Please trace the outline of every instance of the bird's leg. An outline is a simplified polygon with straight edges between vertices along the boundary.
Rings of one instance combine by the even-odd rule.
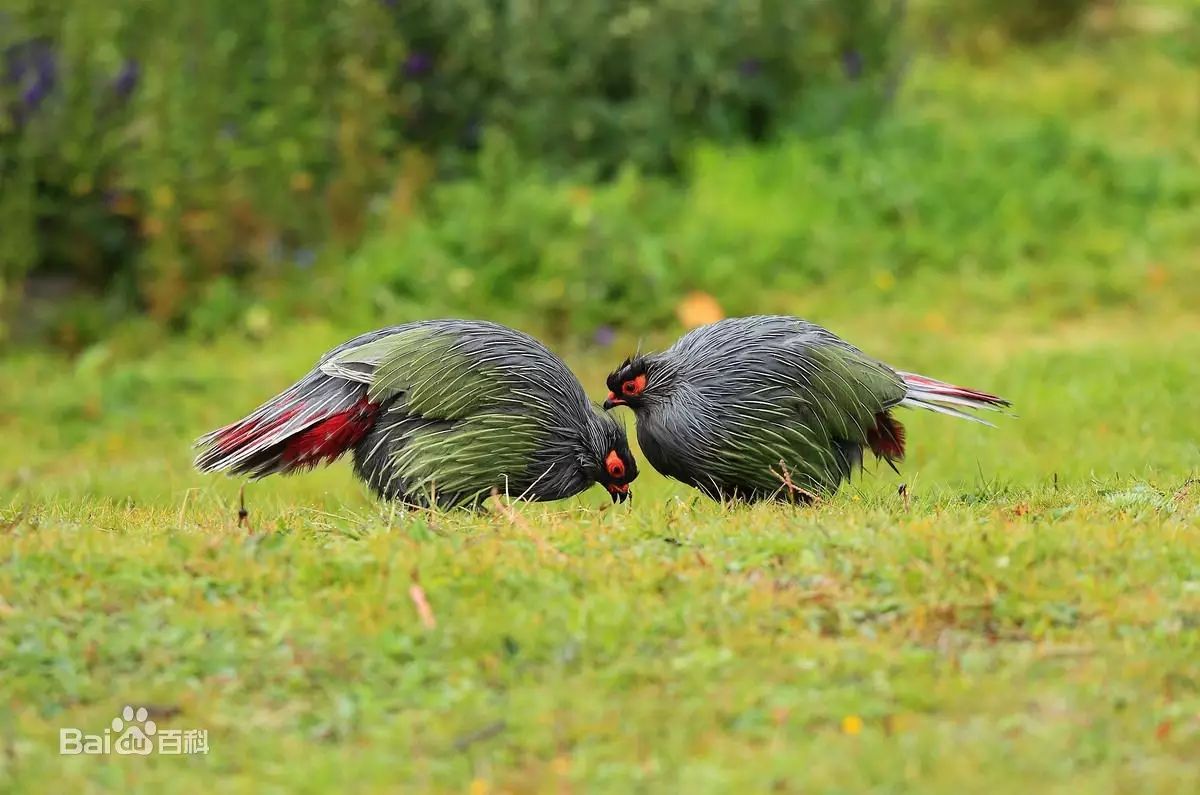
[[[816,495],[793,482],[788,468],[784,460],[779,460],[780,472],[776,474],[782,481],[784,488],[784,493],[788,495],[787,501],[793,504],[801,503],[807,506],[815,503],[817,499]]]

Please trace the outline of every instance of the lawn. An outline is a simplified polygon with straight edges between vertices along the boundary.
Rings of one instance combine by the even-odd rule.
[[[1184,310],[1150,324],[1118,310],[1040,330],[1020,323],[959,335],[923,331],[916,306],[883,312],[887,327],[849,310],[830,313],[829,324],[894,363],[998,391],[1013,399],[1020,416],[990,428],[907,412],[912,451],[900,477],[874,467],[836,498],[813,509],[720,507],[646,469],[631,506],[611,507],[599,488],[568,503],[494,510],[488,514],[406,515],[372,502],[343,463],[311,475],[253,483],[246,490],[248,522],[238,526],[238,482],[189,471],[189,438],[247,409],[303,371],[338,331],[316,325],[253,343],[233,336],[205,346],[175,341],[144,357],[98,352],[75,363],[32,353],[5,363],[5,396],[1,408],[6,498],[0,506],[0,632],[5,672],[0,688],[3,775],[18,790],[197,789],[315,791],[341,788],[470,791],[980,791],[1092,791],[1185,792],[1200,786],[1200,482],[1200,413],[1190,391],[1200,379],[1200,319]],[[99,732],[126,704],[149,705],[163,727],[208,729],[207,756],[59,757],[58,728]],[[597,397],[613,354],[571,357]],[[412,588],[418,583],[431,613],[423,618]]]
[[[1113,244],[1100,288],[1090,259],[1055,250],[1053,262],[972,277],[925,273],[874,279],[855,269],[809,290],[768,300],[829,327],[893,365],[1006,395],[1018,414],[992,428],[906,411],[910,454],[899,475],[874,464],[846,490],[814,508],[719,506],[643,467],[632,504],[613,506],[599,487],[563,504],[498,506],[486,513],[407,514],[373,501],[342,462],[315,473],[248,484],[239,521],[239,481],[193,472],[189,442],[204,431],[240,416],[305,372],[323,350],[364,329],[277,318],[203,340],[122,333],[74,358],[28,350],[0,360],[0,791],[445,792],[664,792],[1179,793],[1200,791],[1200,285],[1196,214],[1184,205],[1161,209],[1138,262]],[[1019,58],[992,68],[918,72],[913,91],[990,112],[1041,114],[1096,74],[1069,56],[1047,64]],[[1152,100],[1111,107],[1100,91],[1077,101],[1078,130],[1119,147],[1138,129],[1196,172],[1195,140],[1168,122],[1200,122],[1193,91],[1186,109]],[[125,705],[144,706],[161,729],[207,729],[207,755],[59,756],[59,729],[101,733]],[[613,346],[563,350],[595,398],[604,396],[604,375],[637,341],[623,335]],[[1183,70],[1154,60],[1159,72],[1181,82]],[[1107,77],[1129,81],[1118,58]],[[1038,91],[1016,90],[1033,74]]]

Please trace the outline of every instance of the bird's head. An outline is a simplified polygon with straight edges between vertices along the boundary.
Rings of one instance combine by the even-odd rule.
[[[593,478],[608,490],[614,502],[623,502],[631,498],[630,485],[638,476],[637,464],[630,449],[624,427],[610,416],[603,415],[602,443],[597,452],[598,461],[594,464]]]
[[[616,406],[626,405],[635,410],[645,404],[647,388],[653,388],[653,374],[645,357],[638,356],[625,359],[607,378],[607,385],[610,391],[603,405],[604,409],[608,410]]]

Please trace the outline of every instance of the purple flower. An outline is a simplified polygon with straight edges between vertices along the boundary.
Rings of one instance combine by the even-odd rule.
[[[738,65],[738,72],[744,77],[752,77],[757,75],[761,72],[762,66],[762,62],[757,58],[748,58],[742,60]]]
[[[43,77],[56,75],[57,69],[55,54],[50,42],[44,39],[35,39],[11,45],[5,52],[6,70],[6,82],[11,84],[18,83],[32,75]]]
[[[5,72],[5,82],[18,87],[23,107],[18,109],[19,121],[34,112],[53,91],[57,84],[57,64],[56,55],[49,41],[40,39],[23,42],[9,47],[5,54],[6,67]]]
[[[406,59],[403,66],[403,71],[406,76],[410,78],[419,78],[429,73],[433,67],[433,59],[430,54],[422,51],[413,51]]]
[[[127,59],[112,83],[113,92],[121,99],[127,99],[135,91],[140,79],[140,65],[136,60]]]
[[[606,347],[612,344],[615,339],[615,331],[610,325],[603,325],[596,329],[593,336],[593,341],[597,346]]]
[[[53,81],[36,80],[30,83],[22,93],[22,101],[28,111],[35,111],[53,88]]]
[[[861,52],[856,49],[849,49],[842,52],[841,58],[843,70],[847,77],[852,80],[857,80],[861,77],[864,67],[864,60]]]

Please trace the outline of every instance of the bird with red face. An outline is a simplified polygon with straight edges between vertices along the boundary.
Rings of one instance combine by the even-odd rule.
[[[628,358],[606,379],[610,391],[604,409],[628,405],[635,413],[641,451],[658,471],[696,488],[714,499],[755,501],[766,499],[806,502],[831,494],[862,464],[865,449],[894,467],[905,456],[905,427],[891,415],[895,407],[919,408],[990,425],[963,409],[999,410],[1011,404],[995,395],[896,370],[876,360],[820,326],[791,316],[754,316],[724,320],[692,330],[665,351]]]
[[[203,449],[196,461],[198,469],[259,477],[304,470],[352,451],[355,472],[381,497],[420,507],[475,506],[494,492],[534,501],[564,499],[600,482],[616,503],[630,499],[630,484],[639,474],[622,425],[590,403],[578,380],[558,357],[529,335],[494,323],[460,320],[411,322],[362,335],[325,354],[309,374],[241,420],[206,434],[196,444]]]

